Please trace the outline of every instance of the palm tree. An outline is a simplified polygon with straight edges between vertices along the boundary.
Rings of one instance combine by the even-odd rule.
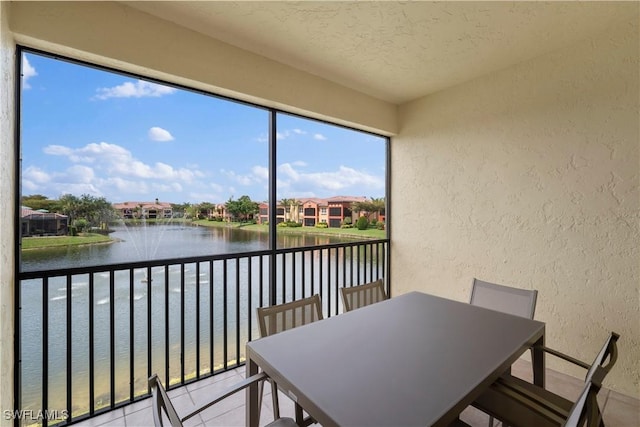
[[[367,219],[370,219],[370,216],[375,213],[378,214],[385,209],[385,198],[373,198],[373,196],[370,200],[366,200],[362,202],[354,202],[352,205],[352,209],[356,212],[362,212],[366,215]]]
[[[208,202],[203,202],[198,205],[198,219],[200,219],[200,215],[201,216],[205,218],[209,218],[212,217],[213,213],[214,213],[216,208],[215,204]]]
[[[292,210],[291,215],[291,220],[295,222],[300,222],[299,217],[299,208],[301,204],[297,199],[293,198],[291,202],[291,206]]]
[[[59,202],[63,213],[68,216],[69,225],[73,223],[77,216],[79,207],[79,199],[75,196],[71,194],[64,194],[59,198]]]
[[[374,212],[376,213],[378,218],[376,219],[379,219],[380,213],[381,211],[385,210],[386,205],[384,197],[380,198],[373,198],[372,196],[371,201],[372,207]]]
[[[294,199],[285,198],[281,199],[281,204],[284,208],[284,221],[286,222],[290,219],[291,215],[290,216],[291,211],[291,207],[292,205],[295,201],[295,199]]]

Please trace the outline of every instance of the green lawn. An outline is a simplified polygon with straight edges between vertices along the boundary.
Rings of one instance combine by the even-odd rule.
[[[382,239],[386,238],[386,231],[375,229],[359,230],[355,228],[346,229],[338,228],[295,227],[277,227],[277,233],[300,234],[302,233],[350,237],[373,239]],[[231,223],[203,220],[199,220],[192,223],[202,226],[213,227],[225,227],[240,228],[244,230],[252,231],[268,233],[268,225],[254,224],[247,224]]]
[[[107,243],[113,241],[110,237],[106,235],[91,233],[82,234],[77,236],[57,236],[35,237],[26,237],[22,238],[22,249],[25,250],[51,247],[90,244],[103,243]]]

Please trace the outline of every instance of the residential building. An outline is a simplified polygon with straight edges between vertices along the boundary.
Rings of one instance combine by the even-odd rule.
[[[342,225],[345,218],[349,218],[353,223],[362,212],[354,212],[351,205],[355,202],[363,202],[368,199],[365,197],[335,196],[327,199],[328,211],[326,221],[329,227],[334,228],[338,228]]]
[[[358,202],[363,202],[369,199],[365,197],[347,196],[334,196],[329,198],[312,198],[290,199],[296,201],[289,206],[285,206],[279,201],[276,208],[276,223],[287,221],[291,221],[300,223],[304,226],[308,226],[312,227],[319,223],[326,223],[329,228],[340,228],[343,224],[345,219],[348,218],[354,223],[359,216],[370,213],[361,212],[357,212],[352,209],[352,204]],[[268,203],[260,203],[259,223],[268,223],[268,216],[269,208]],[[376,212],[369,215],[370,219],[376,218],[377,221],[380,216],[384,221],[384,216]]]
[[[167,202],[159,202],[157,198],[154,202],[136,201],[130,201],[119,203],[114,203],[113,207],[121,218],[126,219],[167,219],[173,217],[173,210],[171,204]]]
[[[23,206],[21,209],[21,233],[22,237],[52,235],[66,235],[68,232],[68,216],[57,213],[52,213],[47,211],[35,210]]]

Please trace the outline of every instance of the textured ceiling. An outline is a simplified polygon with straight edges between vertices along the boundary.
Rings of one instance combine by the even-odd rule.
[[[575,43],[637,14],[637,7],[631,2],[398,2],[307,1],[303,2],[258,1],[231,2],[219,1],[141,1],[137,2],[122,2],[132,7],[241,48],[392,103],[402,103],[482,75]]]

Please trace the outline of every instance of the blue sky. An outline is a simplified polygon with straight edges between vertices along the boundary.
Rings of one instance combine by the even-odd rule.
[[[224,202],[247,194],[254,201],[268,200],[268,112],[262,109],[152,83],[134,78],[25,52],[23,60],[21,143],[22,147],[22,195],[40,194],[53,198],[69,193],[79,196],[85,194],[106,198],[110,202],[161,200],[174,203]],[[278,198],[330,197],[340,195],[385,197],[385,142],[383,138],[285,114],[278,114],[277,170]]]

